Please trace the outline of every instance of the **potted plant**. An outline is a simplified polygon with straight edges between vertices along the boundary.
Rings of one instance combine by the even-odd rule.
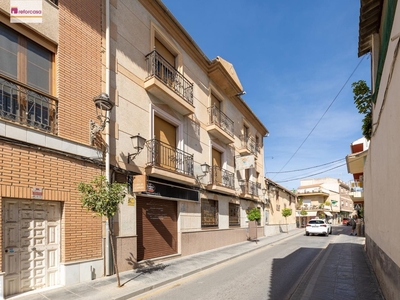
[[[249,221],[249,239],[255,239],[256,243],[257,241],[257,225],[261,218],[261,213],[259,208],[253,208],[247,211],[247,217]]]

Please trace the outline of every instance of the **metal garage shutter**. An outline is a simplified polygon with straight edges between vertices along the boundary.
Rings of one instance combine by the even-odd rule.
[[[177,202],[143,197],[137,197],[137,231],[138,239],[137,248],[138,261],[169,255],[177,253]]]

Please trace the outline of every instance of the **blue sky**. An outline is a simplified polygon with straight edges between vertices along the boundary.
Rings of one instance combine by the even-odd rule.
[[[358,37],[359,1],[339,0],[332,1],[310,0],[305,1],[291,0],[280,1],[264,0],[206,0],[200,1],[162,0],[167,7],[210,59],[220,56],[233,64],[246,93],[243,98],[270,132],[270,137],[264,138],[265,164],[265,176],[290,189],[296,189],[300,184],[300,178],[312,178],[333,177],[347,182],[352,179],[345,164],[345,157],[350,151],[351,142],[362,137],[361,130],[362,115],[358,114],[354,104],[351,83],[363,79],[370,85],[370,55],[358,58]]]

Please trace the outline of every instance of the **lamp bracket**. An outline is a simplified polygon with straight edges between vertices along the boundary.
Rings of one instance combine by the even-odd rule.
[[[105,126],[105,121],[104,123],[100,125],[95,122],[96,121],[90,120],[90,142],[92,145],[98,133],[104,130]]]
[[[127,162],[128,164],[135,159],[137,155],[141,153],[141,150],[140,150],[135,153],[128,153],[127,160]]]

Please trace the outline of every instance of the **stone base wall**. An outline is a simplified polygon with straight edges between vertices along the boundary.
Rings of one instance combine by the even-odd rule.
[[[391,300],[399,299],[400,291],[400,267],[388,256],[382,250],[367,234],[366,237],[366,251],[370,262],[372,266],[377,278],[383,294],[386,300]]]
[[[207,230],[192,232],[183,232],[181,236],[182,242],[181,252],[182,256],[190,255],[196,253],[213,249],[230,245],[237,243],[247,241],[247,228],[236,228],[238,229],[216,230]],[[262,234],[260,230],[259,232]]]

